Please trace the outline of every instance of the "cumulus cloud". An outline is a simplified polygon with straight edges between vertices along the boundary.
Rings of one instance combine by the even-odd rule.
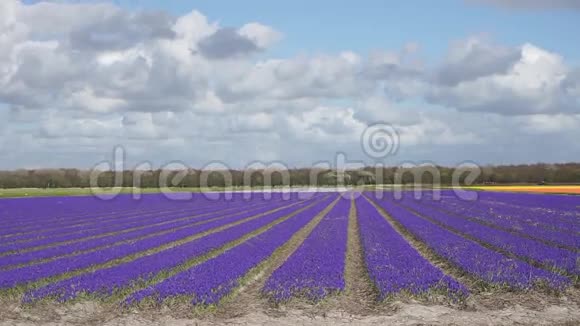
[[[69,41],[71,49],[80,50],[96,51],[103,50],[120,50],[129,48],[139,43],[151,41],[157,39],[170,39],[174,37],[175,33],[172,29],[173,19],[169,16],[161,12],[144,12],[133,14],[128,14],[124,12],[119,12],[115,14],[96,21],[90,24],[81,25],[78,29],[73,30],[69,35]]]
[[[390,122],[401,134],[401,159],[419,159],[448,160],[457,149],[467,158],[479,158],[516,139],[531,143],[541,136],[547,149],[561,137],[572,139],[577,136],[580,89],[580,68],[571,66],[562,56],[531,44],[514,47],[494,43],[491,39],[479,36],[454,43],[439,64],[428,64],[421,59],[419,44],[410,43],[399,49],[385,49],[366,54],[347,50],[337,53],[308,53],[280,58],[274,57],[267,51],[283,37],[274,27],[251,21],[241,26],[225,27],[195,11],[177,17],[163,12],[130,11],[111,4],[43,2],[27,6],[16,0],[0,0],[0,147],[11,159],[1,163],[3,167],[66,166],[89,166],[109,156],[115,144],[126,147],[130,159],[163,162],[181,160],[199,166],[215,159],[240,167],[256,159],[283,160],[292,165],[308,165],[341,151],[365,159],[358,140],[365,127],[378,121]],[[567,157],[564,151],[553,157]],[[532,155],[522,149],[521,156]]]
[[[580,68],[576,68],[567,74],[565,79],[562,84],[566,95],[576,98],[577,102],[580,101]]]
[[[530,44],[526,44],[519,48],[519,59],[510,65],[508,69],[498,70],[496,65],[491,65],[488,69],[478,68],[478,78],[468,78],[449,85],[442,83],[433,86],[427,96],[430,101],[463,111],[473,111],[492,112],[505,115],[545,114],[569,113],[580,112],[578,104],[578,97],[573,94],[575,78],[561,56]],[[463,68],[469,72],[471,63],[463,62],[456,65],[455,69],[459,71]]]
[[[232,28],[221,28],[211,35],[201,40],[198,45],[199,50],[206,58],[213,59],[223,59],[256,52],[259,48],[252,40],[247,37],[242,35],[236,30]]]
[[[231,118],[229,122],[230,123],[229,128],[230,131],[236,133],[255,133],[270,132],[274,126],[274,118],[272,113],[260,112],[258,113],[252,113],[241,115],[236,115]]]
[[[253,41],[255,45],[262,49],[267,48],[271,46],[275,43],[281,40],[282,34],[271,27],[255,22],[243,25],[238,31],[239,34]]]
[[[578,130],[580,127],[580,115],[563,115],[565,114],[552,115],[538,114],[520,118],[525,131],[532,134],[557,134],[566,131]]]
[[[372,52],[364,67],[363,74],[368,78],[375,80],[410,80],[423,78],[424,68],[421,64],[421,62],[413,59],[413,46],[407,46],[402,53],[392,52]]]
[[[357,103],[356,110],[353,116],[357,119],[364,122],[369,125],[379,121],[392,124],[396,124],[402,126],[409,126],[419,124],[421,121],[421,110],[415,106],[414,107],[404,106],[398,104],[381,95],[374,95],[362,99]]]
[[[519,49],[502,46],[477,38],[471,38],[464,41],[455,43],[451,48],[445,61],[436,73],[435,77],[437,82],[449,86],[454,86],[462,82],[496,74],[503,74],[508,72],[510,68],[520,60],[522,55]]]
[[[249,98],[267,98],[281,100],[289,100],[299,98],[345,98],[358,96],[373,85],[364,80],[359,74],[361,67],[358,56],[348,51],[337,56],[324,55],[307,57],[303,56],[287,59],[269,59],[259,62],[238,74],[228,76],[224,83],[219,85],[218,94],[227,101],[238,101]]]
[[[354,111],[352,108],[330,107],[319,106],[309,111],[298,114],[290,115],[287,120],[288,125],[295,134],[295,138],[306,139],[313,142],[337,142],[344,141],[353,137],[360,137],[361,132],[364,130],[365,125],[359,121],[354,116]]]

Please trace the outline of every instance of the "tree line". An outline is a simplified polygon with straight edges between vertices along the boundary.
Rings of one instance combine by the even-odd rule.
[[[287,170],[267,169],[243,170],[148,170],[113,172],[115,171],[94,171],[75,169],[47,169],[0,171],[0,188],[87,188],[92,186],[105,187],[140,187],[144,188],[177,187],[197,188],[202,187],[216,187],[313,186],[357,185],[370,184],[410,184],[414,183],[450,185],[455,184],[507,184],[528,183],[555,184],[580,183],[580,163],[548,164],[506,165],[460,168],[429,165],[382,167],[367,167],[360,169],[342,171],[329,169],[301,168]]]

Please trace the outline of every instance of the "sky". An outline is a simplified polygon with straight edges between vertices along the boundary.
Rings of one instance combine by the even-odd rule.
[[[167,1],[139,0],[94,1],[31,1],[1,0],[0,9],[0,169],[56,167],[89,168],[112,158],[115,148],[123,148],[128,168],[147,161],[155,168],[175,161],[197,168],[220,164],[239,169],[257,162],[278,162],[291,167],[307,167],[322,161],[335,162],[339,153],[350,161],[390,164],[431,162],[451,166],[468,161],[480,164],[506,164],[580,161],[580,0],[554,0],[330,1],[224,1]],[[369,152],[365,137],[370,131],[392,145],[398,149],[381,156]]]

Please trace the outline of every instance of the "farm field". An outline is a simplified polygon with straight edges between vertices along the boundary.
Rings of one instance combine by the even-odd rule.
[[[438,201],[427,191],[417,200],[411,191],[399,199],[391,192],[325,192],[306,194],[273,193],[270,199],[261,194],[234,193],[232,198],[211,199],[198,192],[188,201],[169,200],[160,194],[146,194],[138,201],[125,194],[107,201],[81,196],[0,199],[0,301],[9,305],[29,308],[99,302],[120,310],[164,306],[181,312],[205,314],[226,311],[230,314],[251,312],[255,309],[278,309],[282,307],[350,307],[352,313],[371,314],[401,300],[463,309],[485,295],[512,297],[536,295],[552,301],[565,296],[577,301],[580,270],[580,196],[491,192],[479,192],[477,201],[463,201],[446,189]]]
[[[536,193],[564,194],[571,194],[580,195],[580,185],[555,185],[553,186],[523,185],[521,186],[475,186],[471,189],[475,189],[491,191],[513,192]]]

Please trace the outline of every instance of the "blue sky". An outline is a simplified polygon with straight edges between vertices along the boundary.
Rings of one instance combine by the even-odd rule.
[[[433,1],[421,0],[399,1],[370,0],[360,1],[329,0],[309,1],[305,0],[283,1],[250,0],[242,1],[214,0],[210,1],[192,1],[116,0],[122,6],[134,9],[154,9],[167,11],[179,16],[195,9],[201,11],[212,20],[216,20],[225,26],[239,26],[249,21],[258,21],[284,32],[285,41],[274,48],[276,55],[291,55],[303,52],[336,52],[346,50],[362,52],[388,48],[399,48],[410,42],[418,42],[430,59],[435,60],[445,52],[450,42],[476,34],[487,34],[502,43],[517,45],[527,42],[542,44],[544,48],[557,52],[573,60],[580,58],[580,42],[575,42],[580,24],[580,10],[575,11],[558,9],[548,10],[515,10],[459,0],[442,0],[433,5]]]
[[[124,147],[131,164],[147,161],[157,166],[176,160],[197,168],[215,160],[239,169],[256,160],[264,162],[280,161],[293,166],[306,166],[335,157],[339,152],[356,161],[374,162],[362,149],[361,135],[376,123],[390,124],[398,134],[400,152],[386,159],[389,164],[429,161],[450,166],[467,160],[483,164],[580,161],[580,46],[580,1],[570,0],[314,1],[199,1],[107,0],[34,1],[4,0],[0,2],[0,126],[0,149],[7,159],[0,161],[0,168],[41,167],[90,167],[110,157],[116,146]]]

